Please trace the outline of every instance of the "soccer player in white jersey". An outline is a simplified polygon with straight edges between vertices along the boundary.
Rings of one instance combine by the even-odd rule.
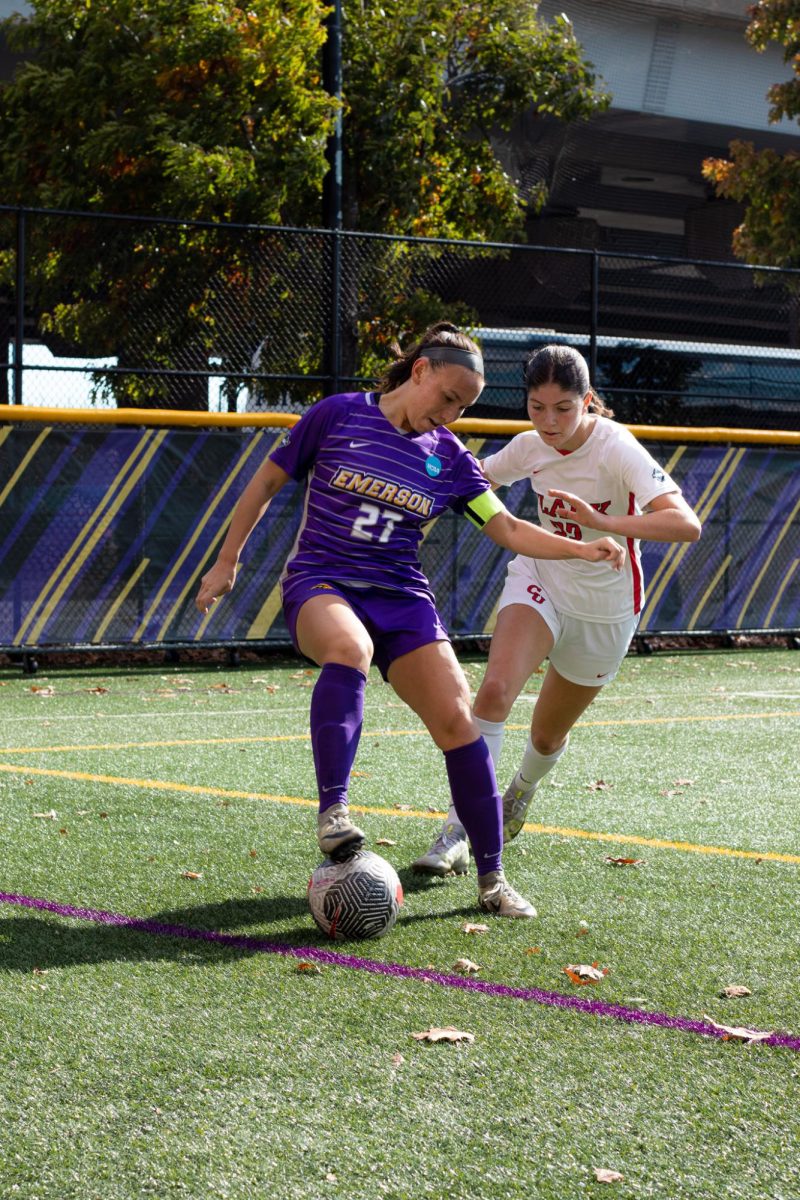
[[[496,497],[474,458],[446,426],[477,400],[483,386],[483,362],[475,344],[451,324],[442,321],[388,367],[378,391],[329,396],[311,407],[255,474],[239,500],[215,564],[203,578],[195,604],[202,611],[234,586],[238,560],[247,539],[277,491],[291,479],[306,482],[303,520],[281,579],[284,612],[296,650],[322,667],[311,698],[310,731],[319,794],[318,843],[324,855],[343,860],[363,845],[364,835],[348,816],[348,784],[361,732],[366,676],[373,657],[382,675],[421,718],[444,756],[453,805],[476,859],[480,907],[503,917],[533,917],[536,910],[507,883],[502,870],[502,809],[491,757],[471,713],[469,689],[417,557],[424,525],[448,507],[465,515],[494,541],[520,554],[589,561],[598,577],[622,569],[626,551],[610,537],[590,542],[565,539],[512,516]]]
[[[508,713],[524,685],[547,657],[549,664],[533,711],[529,741],[518,768],[502,798],[504,843],[519,834],[536,788],[566,750],[571,728],[601,690],[616,674],[638,624],[644,601],[639,539],[669,542],[693,542],[700,537],[700,524],[675,483],[625,427],[609,419],[613,416],[590,386],[588,365],[574,347],[550,344],[532,353],[523,369],[532,431],[521,433],[481,464],[493,487],[528,478],[535,496],[542,527],[567,541],[588,545],[608,534],[628,551],[622,571],[593,571],[582,561],[545,560],[522,553],[510,562],[500,602],[486,671],[474,703],[474,716],[497,768]],[[469,843],[453,806],[433,846],[412,865],[420,872],[439,875],[467,872]]]

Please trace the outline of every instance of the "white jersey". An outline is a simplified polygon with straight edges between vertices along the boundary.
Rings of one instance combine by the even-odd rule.
[[[639,540],[589,529],[569,520],[548,492],[552,487],[573,493],[605,515],[638,515],[656,497],[681,490],[624,426],[598,415],[591,433],[582,446],[566,454],[546,444],[535,431],[520,433],[498,452],[482,460],[486,474],[494,482],[505,486],[528,477],[537,500],[540,526],[554,534],[585,541],[611,536],[628,550],[625,567],[618,573],[607,564],[578,560],[551,560],[517,557],[516,564],[527,564],[546,588],[557,608],[565,614],[597,622],[619,622],[640,613],[645,602]]]

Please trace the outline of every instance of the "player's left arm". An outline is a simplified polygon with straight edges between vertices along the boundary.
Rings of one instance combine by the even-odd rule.
[[[600,512],[572,493],[559,489],[549,489],[549,495],[561,501],[563,505],[563,516],[580,525],[603,533],[660,542],[693,542],[698,540],[701,534],[701,525],[696,515],[678,491],[660,494],[648,503],[641,514],[631,515],[618,515]]]

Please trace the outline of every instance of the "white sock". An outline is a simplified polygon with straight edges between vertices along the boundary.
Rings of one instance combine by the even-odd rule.
[[[569,734],[562,746],[552,754],[546,756],[539,753],[534,747],[530,738],[519,768],[514,778],[514,785],[519,789],[526,789],[538,784],[553,767],[566,750],[569,743]]]
[[[493,722],[475,716],[476,723],[487,745],[495,770],[497,770],[504,739],[505,727],[505,721]]]
[[[486,743],[496,772],[503,743],[505,730],[505,721],[497,722],[491,722],[475,716],[475,720]],[[461,831],[462,836],[466,837],[466,833],[456,813],[455,807],[451,804],[444,824],[445,828],[452,826],[457,830]]]

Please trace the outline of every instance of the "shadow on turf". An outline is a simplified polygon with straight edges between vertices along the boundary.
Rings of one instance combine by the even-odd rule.
[[[259,950],[179,937],[115,925],[41,917],[29,910],[10,912],[0,923],[0,971],[31,973],[69,966],[115,961],[171,961],[201,965],[259,954]],[[310,923],[305,898],[283,896],[236,899],[149,914],[146,920],[158,924],[244,935],[291,946],[356,947],[377,947],[381,942],[329,942]],[[447,918],[476,919],[476,905],[469,903],[443,911],[412,913],[406,907],[401,916],[401,925]],[[303,916],[304,924],[282,929],[274,940],[262,927],[272,922]],[[444,881],[424,879],[409,873],[409,892],[442,886]],[[400,872],[405,890],[407,872]]]

